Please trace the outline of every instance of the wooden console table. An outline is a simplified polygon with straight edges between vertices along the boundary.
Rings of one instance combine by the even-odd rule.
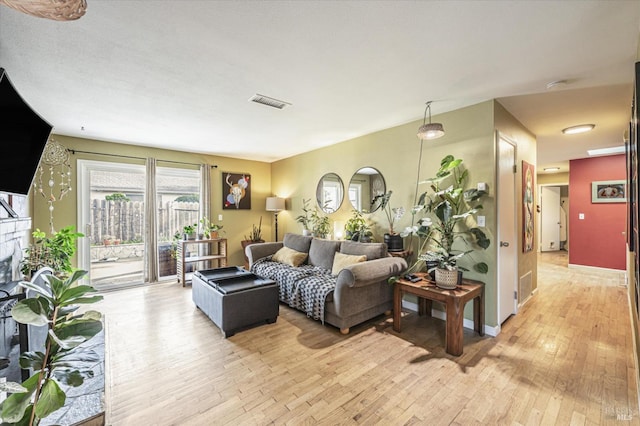
[[[446,333],[445,340],[446,352],[455,356],[460,356],[463,352],[463,328],[464,306],[470,300],[474,299],[474,328],[480,336],[484,336],[484,283],[475,280],[463,279],[462,284],[453,290],[439,289],[426,273],[416,273],[424,280],[413,283],[402,278],[395,282],[394,289],[394,314],[393,329],[401,333],[401,319],[402,299],[404,294],[412,294],[418,297],[419,315],[431,316],[432,302],[437,301],[443,303],[446,309]]]
[[[191,263],[208,262],[211,268],[211,261],[217,261],[216,267],[223,267],[227,265],[227,239],[204,239],[200,240],[182,240],[177,242],[176,263],[176,270],[178,282],[181,282],[184,288],[187,280],[186,271],[186,265]],[[187,246],[196,245],[196,250],[195,255],[189,254],[187,257]],[[207,254],[201,255],[202,249],[208,247]]]

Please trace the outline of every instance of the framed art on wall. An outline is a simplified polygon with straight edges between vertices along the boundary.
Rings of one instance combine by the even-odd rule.
[[[627,193],[625,180],[611,180],[607,181],[596,181],[592,182],[592,203],[623,203],[627,201]]]
[[[534,186],[535,166],[525,161],[522,161],[522,190],[523,212],[523,254],[533,250],[534,242]]]
[[[243,173],[237,173],[223,172],[222,187],[222,204],[223,210],[240,209],[251,209],[251,179],[249,174]]]

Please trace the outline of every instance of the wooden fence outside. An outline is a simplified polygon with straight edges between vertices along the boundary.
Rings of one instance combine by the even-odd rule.
[[[144,202],[138,201],[109,201],[102,199],[92,199],[91,204],[91,245],[116,244],[130,242],[139,242],[143,241],[145,222]],[[172,202],[158,203],[157,213],[158,231],[158,241],[170,241],[176,231],[182,231],[182,226],[190,224],[197,224],[199,220],[199,202]]]

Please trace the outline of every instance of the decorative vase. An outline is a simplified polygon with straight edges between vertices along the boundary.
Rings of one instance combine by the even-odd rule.
[[[304,236],[310,236],[312,235],[311,231],[307,229],[303,229],[302,234]]]
[[[456,288],[458,284],[459,278],[459,274],[457,269],[452,270],[440,268],[435,269],[435,282],[437,287],[444,289],[451,290]]]
[[[403,243],[403,238],[398,234],[390,234],[386,233],[384,236],[384,242],[387,246],[387,250],[390,252],[398,252],[404,250]]]

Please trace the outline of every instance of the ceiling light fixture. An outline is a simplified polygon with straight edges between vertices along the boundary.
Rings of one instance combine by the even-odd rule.
[[[558,167],[550,167],[542,169],[546,172],[555,172],[560,170],[560,168]]]
[[[616,154],[620,154],[625,153],[625,146],[617,146],[615,147],[603,148],[599,149],[587,150],[588,155],[591,156],[609,155]]]
[[[564,134],[575,134],[587,132],[592,130],[596,126],[593,124],[581,124],[583,125],[578,125],[569,127],[562,130],[563,135]]]
[[[441,137],[445,134],[443,126],[441,123],[432,123],[431,118],[431,110],[430,106],[433,101],[428,101],[426,105],[423,122],[423,125],[418,129],[417,137],[421,140],[431,140],[436,139]],[[427,112],[429,113],[429,123],[426,122]]]
[[[77,20],[85,14],[87,6],[86,0],[0,0],[0,3],[26,14],[42,18],[60,21],[64,21]]]
[[[547,89],[549,90],[556,87],[564,86],[567,84],[567,80],[557,80],[555,81],[549,82],[546,86]]]

